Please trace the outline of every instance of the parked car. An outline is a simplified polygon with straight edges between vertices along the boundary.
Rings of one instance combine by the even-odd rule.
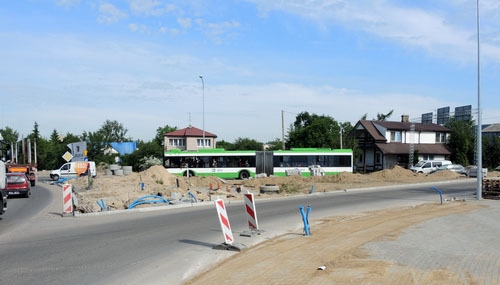
[[[9,196],[22,196],[28,198],[31,194],[31,189],[30,182],[26,175],[23,173],[7,173],[6,175],[7,179],[7,183],[6,187],[3,191]]]
[[[409,169],[415,173],[423,173],[428,174],[442,166],[452,164],[451,161],[447,160],[421,160],[415,165]]]
[[[439,172],[437,171],[447,170],[455,172],[462,175],[467,175],[467,171],[464,166],[463,166],[459,164],[449,164],[447,165],[443,165],[435,170],[430,173],[432,173]]]
[[[471,165],[466,167],[467,174],[465,174],[469,177],[477,177],[478,169],[478,167],[474,165]],[[482,171],[482,177],[487,177],[488,173],[488,169],[487,168],[483,168]]]

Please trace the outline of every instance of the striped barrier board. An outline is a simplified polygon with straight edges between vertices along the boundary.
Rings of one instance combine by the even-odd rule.
[[[73,208],[72,189],[72,185],[70,184],[63,184],[62,189],[63,187],[63,214],[72,213],[73,213]]]
[[[219,199],[215,201],[218,215],[222,230],[224,236],[225,244],[229,244],[228,245],[232,244],[234,240],[227,213],[223,199]]]
[[[259,229],[257,216],[255,204],[254,195],[253,193],[246,193],[245,195],[244,193],[245,208],[249,230],[250,231],[245,231],[240,234],[241,236],[245,236],[250,237],[254,234],[258,234],[260,235],[262,231]]]
[[[245,205],[247,217],[248,225],[250,230],[258,230],[258,223],[255,208],[255,202],[253,193],[246,193],[248,194],[244,194]]]

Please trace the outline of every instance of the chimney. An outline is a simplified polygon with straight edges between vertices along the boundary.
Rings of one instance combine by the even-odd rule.
[[[402,115],[401,118],[401,122],[406,123],[410,122],[409,121],[409,115]]]

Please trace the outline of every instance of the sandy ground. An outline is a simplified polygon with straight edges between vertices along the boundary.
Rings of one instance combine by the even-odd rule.
[[[365,251],[364,247],[367,243],[385,240],[396,240],[401,232],[409,227],[427,220],[446,215],[465,213],[477,209],[482,206],[459,202],[441,204],[428,204],[407,208],[402,208],[364,213],[356,216],[334,217],[322,220],[311,226],[311,236],[305,236],[301,233],[289,233],[244,250],[207,270],[185,284],[195,285],[200,284],[386,284],[394,285],[409,284],[455,284],[456,280],[461,280],[453,273],[441,268],[429,270],[398,265],[386,260],[372,259]]]
[[[409,268],[383,260],[370,259],[363,246],[371,242],[385,240],[395,240],[401,232],[412,226],[437,217],[472,211],[482,206],[462,201],[454,201],[443,204],[427,204],[411,207],[363,213],[353,216],[334,217],[312,222],[310,236],[304,236],[303,232],[288,233],[243,250],[197,276],[184,284],[398,284],[453,284],[453,280],[457,280],[453,273],[442,269],[420,272],[418,268]],[[71,181],[78,200],[77,210],[81,212],[94,212],[102,210],[96,202],[102,198],[111,209],[126,209],[134,200],[147,195],[156,195],[166,197],[175,196],[177,200],[190,199],[188,192],[193,193],[199,201],[210,200],[211,195],[224,196],[228,199],[243,199],[243,193],[250,191],[254,193],[256,199],[277,196],[295,195],[301,193],[320,192],[387,185],[468,179],[452,172],[446,171],[428,175],[414,174],[408,170],[398,167],[365,175],[361,174],[343,173],[337,176],[304,178],[299,176],[258,178],[241,181],[237,180],[222,180],[215,177],[193,177],[189,178],[172,176],[158,165],[140,173],[134,173],[124,176],[104,175],[100,173],[98,178],[89,180],[85,177]],[[259,193],[261,185],[279,185],[280,194]],[[411,281],[416,275],[420,276],[419,282]],[[138,207],[154,207],[154,204],[145,204]],[[498,176],[499,172],[491,172],[488,176]],[[141,182],[146,186],[141,189]],[[317,269],[322,267],[326,270]]]
[[[223,180],[216,177],[179,177],[169,174],[162,166],[154,166],[145,171],[137,172],[122,176],[105,175],[103,171],[98,172],[98,177],[90,180],[86,177],[70,180],[77,199],[76,210],[82,213],[98,212],[103,210],[97,201],[104,201],[108,210],[121,210],[126,209],[136,200],[148,196],[160,196],[165,198],[172,203],[192,200],[189,192],[199,201],[210,201],[212,197],[223,197],[227,199],[243,199],[243,194],[247,192],[253,192],[257,199],[291,195],[323,192],[357,188],[402,184],[464,179],[464,177],[449,171],[441,171],[430,175],[420,174],[415,174],[408,170],[397,166],[393,169],[380,171],[368,174],[350,173],[344,173],[334,176],[311,177],[307,178],[299,176],[277,177],[268,177],[243,180]],[[281,193],[261,193],[260,187],[266,185],[278,185]],[[136,207],[153,207],[159,204],[147,203]],[[151,197],[150,200],[159,200]],[[144,188],[140,187],[144,182]]]

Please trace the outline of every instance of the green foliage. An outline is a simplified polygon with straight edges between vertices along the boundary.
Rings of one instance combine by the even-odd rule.
[[[315,114],[310,115],[307,111],[302,113],[298,114],[294,123],[289,132],[287,142],[287,148],[298,148],[302,147],[307,148],[340,148],[340,133],[341,127],[337,121],[328,116],[319,116]]]
[[[3,139],[4,142],[8,144],[15,144],[19,139],[19,133],[8,126],[0,130],[0,134],[2,135]]]
[[[283,149],[283,143],[281,139],[277,138],[276,139],[272,141],[267,143],[268,147],[268,150],[279,150]]]
[[[132,141],[132,139],[130,138],[126,138],[125,136],[128,131],[123,125],[115,120],[111,121],[112,120],[106,120],[105,122],[97,132],[100,137],[102,138],[102,142],[105,143],[115,142]]]
[[[239,150],[254,150],[259,151],[263,150],[263,144],[253,139],[245,138],[237,138],[233,145],[234,149]]]
[[[140,159],[140,163],[138,168],[142,171],[147,169],[151,167],[152,166],[158,165],[162,165],[162,160],[152,156],[148,156],[150,157],[144,157]]]
[[[165,127],[158,127],[156,131],[156,134],[153,140],[153,142],[154,142],[160,146],[163,146],[164,144],[164,134],[166,134],[174,131],[177,130],[177,127],[171,127],[168,125],[163,126]]]
[[[451,130],[451,133],[448,142],[448,146],[455,150],[450,159],[456,163],[461,164],[466,166],[474,163],[474,144],[475,140],[473,124],[472,120],[466,121],[458,121],[452,118],[446,126]]]
[[[488,168],[493,169],[500,165],[500,138],[496,137],[492,138],[483,137],[483,143],[482,147],[483,151],[483,166]]]
[[[219,148],[221,148],[227,150],[235,150],[234,144],[223,140],[216,142],[216,147]]]
[[[393,110],[392,110],[386,114],[385,114],[378,113],[377,115],[377,119],[375,120],[382,121],[387,121],[387,119],[391,117],[393,113]]]
[[[133,169],[145,170],[146,169],[153,165],[162,165],[163,147],[153,141],[146,143],[139,143],[137,146],[137,150],[130,154],[124,155],[122,157],[122,161],[124,165],[129,165],[133,167]]]

